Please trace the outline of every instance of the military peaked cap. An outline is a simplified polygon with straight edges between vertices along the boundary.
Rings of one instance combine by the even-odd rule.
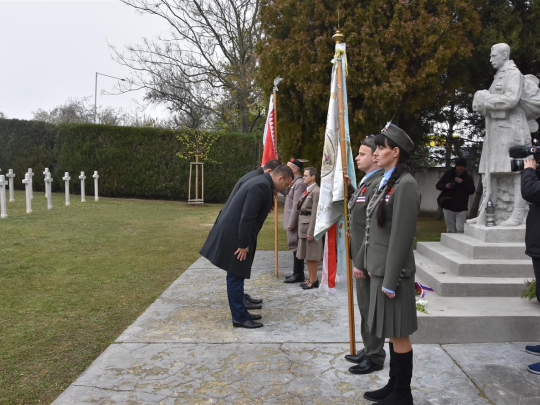
[[[393,124],[389,123],[386,127],[381,130],[381,133],[389,139],[396,143],[401,148],[408,153],[410,153],[414,147],[414,143],[405,131]]]

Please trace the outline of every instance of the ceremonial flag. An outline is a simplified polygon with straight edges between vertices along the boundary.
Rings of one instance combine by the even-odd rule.
[[[338,58],[344,58],[345,62],[342,66],[345,133],[347,145],[347,173],[351,180],[352,184],[356,184],[353,156],[350,143],[347,105],[345,43],[336,44],[336,54],[332,60],[333,66],[324,145],[322,161],[320,194],[319,199],[315,229],[315,238],[319,239],[328,232],[325,243],[321,288],[333,293],[336,281],[340,281],[340,275],[345,275],[347,270],[345,248],[345,228],[343,220],[343,204],[344,196],[343,171],[340,144],[340,129],[338,105],[338,91],[337,78]]]
[[[261,165],[262,166],[270,160],[279,159],[276,145],[275,132],[276,125],[275,118],[274,106],[273,95],[271,95],[269,105],[267,118],[266,123],[264,128],[263,141],[263,155]]]

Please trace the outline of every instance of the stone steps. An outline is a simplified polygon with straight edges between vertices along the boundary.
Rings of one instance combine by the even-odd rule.
[[[434,293],[427,293],[425,298],[428,302],[426,309],[428,314],[418,312],[418,331],[412,335],[412,341],[416,343],[436,343],[440,344],[451,343],[513,342],[536,342],[540,334],[540,304],[535,301],[530,301],[515,297],[442,297]]]
[[[525,246],[524,242],[503,243],[488,243],[463,234],[453,234],[447,233],[441,235],[441,244],[446,247],[456,251],[471,259],[482,260],[487,259],[526,260],[530,259],[525,254]]]
[[[507,228],[499,227],[472,226],[466,223],[465,234],[441,234],[441,242],[418,242],[415,257],[417,271],[416,279],[434,289],[435,293],[426,292],[427,308],[428,314],[418,313],[419,330],[412,336],[413,341],[419,343],[465,343],[531,341],[537,341],[540,334],[540,305],[536,300],[530,301],[519,298],[524,287],[524,279],[530,279],[534,276],[531,259],[524,255],[524,226]]]
[[[433,288],[441,297],[519,297],[524,287],[525,278],[477,277],[464,277],[456,275],[449,271],[415,251],[415,258],[417,273],[417,277],[424,282],[428,286]]]
[[[440,242],[419,242],[417,245],[417,251],[431,261],[459,276],[466,277],[507,277],[522,278],[530,277],[533,273],[532,263],[530,259],[515,259],[511,260],[507,259],[472,259],[454,250],[442,245]]]

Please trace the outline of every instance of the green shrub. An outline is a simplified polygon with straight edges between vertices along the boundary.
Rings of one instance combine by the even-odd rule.
[[[99,194],[105,196],[186,200],[188,196],[189,163],[175,155],[183,148],[176,138],[176,132],[168,129],[127,127],[87,124],[61,124],[57,126],[34,121],[0,120],[0,168],[5,172],[11,168],[17,175],[17,188],[23,188],[20,179],[30,166],[37,173],[34,177],[35,190],[43,190],[43,167],[49,167],[53,177],[53,190],[63,190],[64,184],[62,178],[65,172],[69,172],[71,177],[70,189],[75,193],[80,193],[79,173],[84,170],[86,177],[86,193],[93,193],[93,171],[99,171]],[[204,165],[205,202],[224,202],[239,177],[254,168],[259,158],[262,135],[256,134],[236,134],[218,133],[209,155],[212,162]],[[191,192],[194,199],[194,173]]]
[[[532,281],[526,280],[525,281],[525,288],[523,289],[521,298],[531,300],[536,299],[536,279],[532,279]]]
[[[28,121],[12,119],[0,119],[0,169],[2,169],[2,174],[6,174],[10,168],[16,173],[14,184],[17,189],[24,189],[22,181],[29,167],[37,174],[33,177],[34,189],[44,191],[43,171],[46,166],[53,173],[57,162],[54,153],[54,148],[57,126],[37,121]],[[52,184],[58,188],[59,184]]]
[[[89,179],[95,169],[100,175],[100,194],[105,196],[174,199],[187,199],[188,194],[189,163],[175,156],[182,146],[177,140],[174,131],[167,129],[123,127],[87,124],[61,124],[59,128],[55,151],[59,161],[57,177],[61,177],[65,171],[76,174],[83,170]],[[211,160],[218,163],[206,163],[204,169],[205,202],[220,202],[225,201],[238,178],[255,167],[258,136],[253,135],[236,134],[219,134],[210,153]],[[74,183],[75,191],[79,191],[79,179]],[[194,175],[193,173],[192,198],[194,198]],[[87,188],[93,190],[93,183]]]

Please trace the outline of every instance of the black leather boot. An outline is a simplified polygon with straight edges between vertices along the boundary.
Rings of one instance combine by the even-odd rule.
[[[293,274],[285,279],[284,282],[287,283],[294,283],[301,282],[305,281],[304,266],[304,260],[301,260],[296,257],[296,251],[294,251],[293,254]]]
[[[413,351],[405,353],[395,353],[395,368],[396,370],[394,388],[388,397],[379,402],[375,403],[375,405],[414,405],[411,389],[411,383],[413,367]]]
[[[304,268],[304,260],[302,259],[298,259],[296,256],[296,251],[294,251],[294,263],[295,261],[294,268],[294,274],[299,276],[300,278],[305,279]]]
[[[374,401],[380,401],[384,399],[390,395],[394,387],[396,370],[395,367],[395,354],[394,350],[393,343],[389,342],[390,354],[390,363],[389,378],[388,382],[386,386],[378,390],[365,392],[364,396],[367,400]]]

